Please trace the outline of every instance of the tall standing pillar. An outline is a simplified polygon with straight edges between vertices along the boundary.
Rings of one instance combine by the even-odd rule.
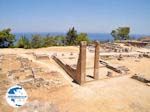
[[[81,84],[80,85],[84,84],[86,76],[86,50],[87,42],[86,41],[82,41],[80,44],[80,51],[78,60],[77,67],[76,79],[77,83]]]
[[[94,79],[99,79],[99,57],[100,45],[98,41],[96,41],[95,44],[95,51],[94,64]]]

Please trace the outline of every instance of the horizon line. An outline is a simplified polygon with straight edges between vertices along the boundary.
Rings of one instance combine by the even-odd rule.
[[[61,32],[57,31],[55,32],[11,32],[14,33],[38,33],[36,34],[41,33],[48,33],[46,34],[53,33],[59,33],[66,34],[68,32]],[[77,33],[81,33],[94,34],[110,34],[112,33],[104,32],[100,32],[102,33],[98,32],[79,32]],[[146,34],[138,33],[131,33],[128,35],[146,35],[146,36],[150,35],[150,34]]]

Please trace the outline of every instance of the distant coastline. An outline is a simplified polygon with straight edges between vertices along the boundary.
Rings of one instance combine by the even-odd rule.
[[[50,36],[63,35],[64,35],[65,37],[66,33],[58,32],[38,32],[40,33],[36,32],[21,32],[19,33],[12,33],[16,36],[16,40],[17,40],[22,36],[24,35],[25,36],[29,39],[31,39],[32,35],[37,34],[41,35],[42,36],[46,36],[48,33]],[[87,33],[89,38],[92,40],[101,40],[99,41],[113,40],[113,36],[112,38],[111,34],[107,33]],[[131,34],[130,36],[135,38],[136,39],[144,36],[148,36],[149,35],[139,34]]]

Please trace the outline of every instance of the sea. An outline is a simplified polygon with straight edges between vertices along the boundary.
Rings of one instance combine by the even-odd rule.
[[[22,32],[20,33],[12,33],[16,36],[16,40],[18,40],[21,36],[25,36],[30,40],[32,36],[33,35],[38,34],[44,37],[45,36],[49,34],[51,36],[63,35],[64,37],[66,34],[67,33],[57,32],[41,32],[43,33],[39,32],[41,33],[37,32]],[[107,41],[112,41],[113,40],[113,36],[112,38],[111,34],[107,33],[87,33],[87,34],[91,41],[92,40]],[[140,34],[131,34],[130,37],[132,37],[136,39],[140,38],[141,37],[146,36],[148,35]]]

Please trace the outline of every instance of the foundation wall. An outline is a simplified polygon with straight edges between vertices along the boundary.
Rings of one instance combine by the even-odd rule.
[[[63,63],[62,61],[55,56],[51,57],[66,71],[69,75],[69,76],[75,80],[76,80],[76,69],[75,69],[68,65]]]

